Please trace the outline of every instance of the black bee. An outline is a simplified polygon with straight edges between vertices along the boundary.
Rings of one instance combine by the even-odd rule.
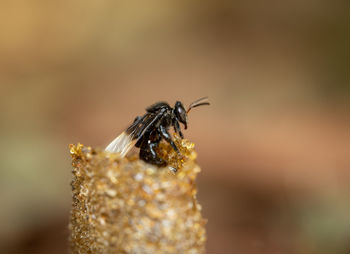
[[[161,167],[166,166],[167,162],[160,158],[156,153],[155,149],[159,144],[162,139],[166,140],[176,152],[179,152],[168,131],[168,129],[172,126],[177,134],[182,138],[184,137],[180,127],[179,122],[183,124],[186,130],[187,128],[187,115],[192,108],[204,105],[210,105],[206,97],[204,97],[192,102],[186,111],[183,105],[180,101],[176,102],[173,109],[167,102],[158,102],[146,108],[147,113],[142,116],[136,117],[133,123],[129,127],[107,146],[105,150],[111,152],[118,152],[124,157],[134,145],[140,149],[139,158],[147,162]]]

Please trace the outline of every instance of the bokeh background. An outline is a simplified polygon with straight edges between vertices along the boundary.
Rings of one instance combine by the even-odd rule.
[[[70,188],[71,167],[68,144],[80,142],[86,145],[104,147],[113,139],[138,115],[143,114],[145,107],[159,100],[165,100],[172,104],[179,99],[187,105],[198,97],[209,96],[212,106],[195,109],[189,114],[189,129],[184,132],[185,136],[196,143],[199,164],[203,167],[198,181],[199,197],[208,225],[207,253],[278,254],[350,253],[350,85],[350,28],[349,3],[345,1],[319,0],[249,1],[163,1],[159,0],[133,1],[3,0],[0,4],[0,139],[0,253],[67,253],[68,221],[71,197]]]

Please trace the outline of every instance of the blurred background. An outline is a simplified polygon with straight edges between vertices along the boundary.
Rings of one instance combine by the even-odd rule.
[[[184,132],[185,137],[195,142],[202,171],[198,179],[199,199],[203,207],[203,214],[207,219],[207,253],[278,254],[350,253],[350,113],[350,29],[349,2],[325,0],[245,1],[172,1],[150,0],[146,2],[132,1],[77,1],[59,0],[45,1],[3,0],[0,4],[0,138],[0,245],[1,253],[67,253],[68,223],[71,198],[70,189],[71,168],[68,144],[77,142],[96,147],[104,147],[131,123],[136,116],[143,114],[145,107],[159,100],[168,101],[172,106],[178,99],[187,105],[199,97],[209,96],[212,106],[195,109],[189,114],[189,129]]]

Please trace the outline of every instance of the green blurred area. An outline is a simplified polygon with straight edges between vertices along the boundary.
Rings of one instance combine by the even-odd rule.
[[[199,198],[202,204],[204,216],[209,219],[207,253],[313,253],[349,253],[350,219],[349,195],[350,161],[350,72],[350,27],[349,4],[345,1],[223,1],[178,1],[168,2],[153,0],[145,2],[127,1],[1,1],[0,6],[0,117],[0,192],[1,210],[0,247],[6,253],[66,253],[67,227],[71,198],[70,193],[70,161],[67,144],[80,142],[86,145],[103,147],[113,139],[138,115],[143,114],[145,107],[162,99],[173,105],[177,99],[187,104],[201,96],[209,96],[212,106],[192,111],[189,117],[189,129],[184,133],[187,138],[195,142],[202,171],[199,181]]]

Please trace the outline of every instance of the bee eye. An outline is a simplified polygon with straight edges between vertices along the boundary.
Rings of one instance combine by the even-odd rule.
[[[180,122],[184,123],[185,125],[187,122],[186,111],[183,106],[181,102],[176,102],[175,107],[175,112],[176,116]]]
[[[179,115],[182,116],[183,116],[185,112],[183,108],[179,107],[177,109]]]

